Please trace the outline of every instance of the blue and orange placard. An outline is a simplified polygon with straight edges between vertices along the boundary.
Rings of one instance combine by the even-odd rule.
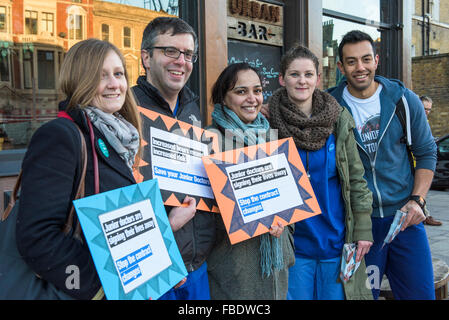
[[[184,198],[188,195],[196,199],[197,210],[219,212],[211,187],[210,182],[205,171],[201,158],[218,150],[218,139],[217,134],[201,128],[145,108],[139,107],[142,120],[143,135],[142,140],[143,151],[138,170],[134,170],[134,176],[137,182],[145,181],[149,179],[157,179],[159,184],[164,204],[170,206],[181,206]]]
[[[177,246],[162,200],[156,179],[140,183],[79,199],[73,202],[87,243],[106,296],[110,300],[140,300],[157,299],[183,279],[187,274],[182,257]]]
[[[292,137],[215,154],[202,158],[208,176],[211,182],[213,191],[231,243],[234,244],[251,238],[267,232],[272,225],[280,222],[286,225],[320,214],[320,208]]]

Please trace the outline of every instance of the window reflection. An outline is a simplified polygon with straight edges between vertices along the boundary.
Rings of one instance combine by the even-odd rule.
[[[68,0],[50,0],[44,1],[26,0],[20,1],[0,0],[0,139],[0,152],[9,149],[21,149],[26,148],[33,133],[42,124],[56,117],[58,110],[58,102],[64,98],[57,86],[60,66],[68,49],[81,40],[94,37],[113,43],[121,50],[125,58],[131,85],[135,84],[138,76],[144,72],[140,58],[140,45],[142,33],[148,22],[159,16],[178,15],[178,0],[114,0],[102,1]]]
[[[381,36],[380,32],[376,28],[372,27],[349,22],[342,20],[323,16],[323,57],[322,62],[323,70],[321,78],[324,90],[337,85],[343,76],[338,69],[337,62],[339,60],[338,53],[338,47],[344,35],[348,32],[355,29],[368,33],[373,39],[376,45],[376,52],[380,52]]]
[[[374,21],[380,21],[380,0],[343,0],[345,1],[337,0],[322,0],[323,9],[327,9],[354,16]]]

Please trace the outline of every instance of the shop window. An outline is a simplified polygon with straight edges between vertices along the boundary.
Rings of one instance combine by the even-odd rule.
[[[109,41],[109,25],[105,24],[102,24],[101,27],[101,39],[104,41]]]
[[[38,89],[55,89],[55,66],[54,51],[44,51],[38,50],[37,54],[38,64],[37,63],[38,69]]]
[[[53,35],[54,31],[54,14],[52,13],[48,13],[44,12],[40,15],[42,15],[41,26],[41,31],[45,32],[51,35]]]
[[[123,46],[127,48],[130,48],[131,46],[131,28],[129,27],[124,27],[123,30]]]
[[[25,13],[25,33],[28,34],[37,34],[38,32],[37,18],[38,14],[37,11],[32,11],[26,10]]]
[[[7,32],[7,25],[6,7],[2,6],[0,6],[0,32]]]
[[[376,45],[376,52],[379,52],[381,35],[377,29],[373,27],[360,25],[355,26],[354,23],[342,20],[323,16],[323,61],[322,59],[323,71],[322,78],[323,88],[326,89],[337,85],[343,76],[340,72],[337,66],[337,61],[339,60],[338,53],[338,46],[344,34],[355,29],[368,33],[373,39]]]
[[[323,57],[322,61],[323,67],[323,71],[322,80],[324,89],[334,86],[341,80],[342,76],[336,65],[338,58],[338,46],[343,36],[348,32],[352,30],[360,30],[370,35],[374,41],[376,52],[380,58],[376,74],[391,78],[401,79],[403,75],[402,70],[403,60],[401,44],[396,40],[401,37],[402,27],[402,22],[399,18],[403,9],[402,1],[400,2],[384,0],[360,0],[351,2],[351,5],[342,6],[341,1],[333,0],[323,0],[323,16],[322,20],[323,24]]]

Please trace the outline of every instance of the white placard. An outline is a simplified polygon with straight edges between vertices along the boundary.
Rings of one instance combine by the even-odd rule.
[[[166,131],[151,127],[151,142],[152,166],[153,178],[158,179],[160,189],[176,192],[187,193],[191,195],[214,199],[214,195],[201,158],[208,155],[208,149],[207,145]]]
[[[167,268],[172,264],[154,213],[150,200],[148,199],[113,211],[100,215],[98,217],[115,266],[122,284],[123,289],[126,294],[135,289],[159,273]]]
[[[245,223],[247,223],[263,218],[303,204],[303,202],[284,153],[227,167],[226,169],[240,212]]]

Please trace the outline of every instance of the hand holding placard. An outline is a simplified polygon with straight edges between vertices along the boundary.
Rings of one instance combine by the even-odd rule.
[[[182,204],[187,206],[176,207],[172,208],[168,216],[171,228],[175,232],[180,229],[189,221],[195,216],[196,210],[196,201],[193,197],[186,196]]]

